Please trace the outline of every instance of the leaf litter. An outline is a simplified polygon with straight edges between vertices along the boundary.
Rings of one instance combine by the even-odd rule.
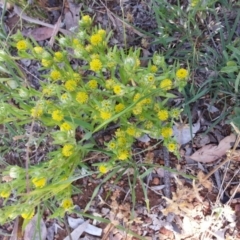
[[[158,176],[152,177],[153,186],[148,187],[158,193],[154,197],[159,199],[158,204],[152,204],[150,214],[144,204],[144,199],[137,199],[137,206],[132,210],[131,200],[127,194],[129,192],[127,180],[124,184],[125,194],[118,190],[112,190],[110,200],[104,197],[100,190],[98,195],[103,197],[103,204],[98,206],[98,201],[94,200],[89,211],[97,213],[103,217],[110,219],[111,224],[101,225],[95,220],[98,231],[102,225],[104,233],[100,239],[137,239],[117,228],[118,224],[126,229],[130,229],[134,232],[148,239],[156,239],[156,237],[163,239],[201,239],[204,235],[204,239],[235,239],[230,236],[237,236],[232,229],[237,228],[240,223],[236,219],[236,215],[240,217],[240,208],[238,203],[231,206],[227,205],[222,205],[218,206],[203,194],[204,189],[209,192],[214,191],[214,180],[206,178],[208,167],[220,158],[224,156],[231,147],[235,139],[232,135],[226,137],[217,144],[211,144],[203,145],[190,157],[196,161],[202,162],[204,166],[202,171],[190,166],[186,166],[193,171],[197,182],[182,177],[177,174],[171,174],[171,185],[173,197],[169,199],[163,197],[163,186],[164,171]],[[180,146],[190,142],[201,128],[200,120],[190,127],[188,124],[175,124],[174,133]],[[134,28],[130,23],[134,22],[134,13],[131,22],[127,23],[117,16],[112,6],[120,3],[118,1],[108,4],[108,8],[104,7],[113,24],[119,25],[120,32],[116,39],[117,45],[123,41],[118,37],[122,35],[122,26],[125,26],[129,31],[133,31],[138,36],[143,37],[144,35]],[[89,222],[75,216],[72,219],[78,223],[74,226],[68,221],[69,226],[72,232],[79,226],[81,235],[94,222]],[[59,29],[52,24],[47,24],[38,20],[22,15],[23,19],[41,26],[44,26],[52,30],[55,28],[66,35],[71,33],[65,29]],[[77,22],[79,15],[74,20],[70,14],[66,14],[65,19],[68,24],[67,30],[75,26],[71,22]],[[86,197],[82,197],[81,201],[76,202],[77,206],[89,201],[90,192]],[[147,136],[138,141],[150,145],[152,140]],[[217,108],[207,105],[209,112],[216,113],[221,111]],[[235,164],[239,159],[239,151],[235,149],[233,159]],[[98,239],[85,234],[81,239]],[[237,191],[239,187],[231,188],[230,194]],[[101,20],[100,11],[96,11],[97,19]],[[47,39],[53,36],[46,32],[45,38]],[[178,169],[179,170],[186,171],[180,163]],[[57,225],[57,222],[46,229],[50,232],[51,227]],[[60,224],[59,229],[65,230],[65,226]],[[140,12],[142,7],[142,3],[137,5]],[[38,31],[38,26],[35,38],[41,35]],[[156,161],[154,153],[150,161]],[[160,156],[159,165],[162,165],[163,160]],[[171,163],[177,160],[171,157]],[[135,186],[139,194],[141,190]],[[239,165],[232,166],[234,170]],[[213,192],[214,197],[217,198],[217,194]],[[171,167],[176,167],[175,162]],[[129,1],[125,1],[126,7]],[[147,154],[152,155],[151,150]],[[226,167],[222,170],[227,172]],[[144,160],[147,155],[143,155]],[[61,235],[59,239],[64,239]],[[35,229],[32,225],[31,230]],[[233,171],[228,172],[231,175]]]

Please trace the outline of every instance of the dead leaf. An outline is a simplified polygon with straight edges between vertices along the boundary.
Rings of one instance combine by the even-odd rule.
[[[45,240],[47,236],[47,229],[43,220],[42,219],[38,219],[38,215],[35,215],[27,225],[25,229],[24,236],[24,240]]]
[[[50,41],[49,42],[49,46],[53,47],[53,46],[55,39],[56,36],[60,28],[61,21],[61,17],[59,17],[57,22],[54,27],[51,37]]]
[[[77,4],[74,2],[70,0],[68,0],[69,11],[65,13],[65,17],[64,19],[65,25],[67,30],[69,30],[78,26],[79,16],[79,14],[83,4]]]
[[[16,5],[14,5],[14,13],[15,13],[22,19],[31,23],[43,26],[50,28],[52,28],[52,30],[55,26],[51,24],[46,23],[37,19],[32,18],[27,16],[23,11],[21,8]],[[65,29],[60,28],[59,31],[64,34],[67,35],[71,35],[72,33],[72,32]]]
[[[47,27],[38,27],[40,28],[36,28],[29,31],[28,33],[24,34],[25,36],[34,38],[36,41],[40,41],[45,40],[51,38],[51,37],[53,33],[54,29]]]
[[[231,134],[231,135],[226,137],[220,141],[219,145],[211,144],[205,146],[198,150],[193,154],[189,157],[192,159],[196,161],[207,163],[215,161],[223,156],[233,145],[236,139],[236,135],[235,134]]]
[[[94,226],[95,225],[89,224],[85,227],[84,231],[89,234],[97,236],[101,236],[102,234],[102,229]],[[80,218],[76,218],[68,217],[68,223],[71,228],[76,229],[83,224],[84,224],[84,219]]]
[[[206,175],[201,171],[199,171],[197,175],[197,177],[199,181],[201,184],[202,185],[209,190],[210,193],[211,191],[213,186],[212,182],[206,179],[205,181],[205,179]]]
[[[191,133],[191,129],[189,125],[188,124],[184,124],[178,123],[173,126],[174,137],[175,137],[179,145],[183,145],[187,143],[192,140],[196,133],[200,128],[200,121],[198,121],[198,122],[192,125],[192,136]]]
[[[71,234],[71,239],[68,235],[65,239],[64,237],[64,240],[71,240],[69,239],[74,240],[78,240],[79,238],[86,229],[89,223],[89,221],[85,221],[85,222],[78,226]]]

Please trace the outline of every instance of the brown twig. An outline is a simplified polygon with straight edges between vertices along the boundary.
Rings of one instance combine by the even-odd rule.
[[[171,190],[171,186],[170,182],[171,180],[169,171],[165,170],[164,171],[164,183],[165,187],[164,189],[165,197],[169,198],[170,200],[172,197]],[[164,166],[170,168],[169,155],[169,153],[166,147],[163,147],[163,154],[164,162]]]
[[[14,12],[22,19],[31,23],[32,23],[43,26],[48,27],[54,29],[55,29],[55,25],[49,24],[44,22],[37,19],[32,18],[27,16],[27,15],[23,13],[23,10],[19,7],[15,5],[14,8]],[[73,33],[70,31],[65,29],[59,28],[59,31],[63,33],[65,35],[70,35]]]

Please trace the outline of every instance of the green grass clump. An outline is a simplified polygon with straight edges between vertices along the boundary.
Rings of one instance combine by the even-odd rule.
[[[72,193],[76,193],[72,183],[78,179],[93,174],[92,168],[87,163],[84,158],[90,152],[100,152],[105,155],[107,160],[100,163],[96,161],[93,165],[99,174],[109,174],[117,166],[127,167],[133,162],[131,148],[135,140],[145,134],[163,140],[163,144],[173,153],[178,154],[177,144],[173,137],[172,127],[174,120],[178,119],[181,111],[179,108],[172,108],[167,104],[169,100],[175,97],[169,90],[177,88],[180,92],[185,86],[190,74],[188,69],[182,68],[176,63],[172,65],[167,65],[163,56],[156,53],[146,66],[141,66],[140,59],[140,49],[131,49],[127,52],[116,47],[109,47],[108,42],[111,34],[100,28],[92,26],[92,19],[86,14],[79,22],[80,28],[74,36],[62,37],[57,40],[58,47],[57,51],[42,47],[30,39],[24,39],[22,35],[18,33],[13,36],[11,44],[17,51],[17,57],[11,57],[6,48],[0,51],[0,60],[7,70],[1,69],[6,76],[0,80],[2,98],[0,104],[0,124],[17,129],[27,127],[29,130],[26,143],[25,166],[9,165],[5,166],[2,172],[3,182],[0,187],[0,196],[5,199],[4,206],[1,210],[0,223],[9,221],[20,215],[25,219],[25,223],[31,219],[38,205],[50,209],[53,215],[49,217],[62,217],[66,211],[73,211]],[[31,59],[37,62],[42,79],[39,90],[33,89],[15,61],[22,59]],[[46,136],[50,137],[52,148],[47,154],[46,159],[35,165],[31,160],[31,149],[36,148],[41,144],[46,144]],[[99,147],[92,135],[102,129],[107,128],[111,124],[117,124],[117,128],[111,140],[105,143],[105,147]],[[36,143],[33,127],[35,123],[40,124],[45,131]],[[82,139],[76,140],[75,131],[80,128],[83,134]]]

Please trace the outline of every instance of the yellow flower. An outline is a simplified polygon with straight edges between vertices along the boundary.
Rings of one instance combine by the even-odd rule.
[[[112,89],[115,83],[113,79],[108,79],[107,81],[106,79],[105,86],[107,89]]]
[[[120,95],[122,93],[122,89],[120,85],[117,85],[113,87],[113,90],[115,94]]]
[[[65,102],[71,98],[69,96],[68,93],[63,93],[60,98],[62,102]]]
[[[158,118],[162,121],[164,121],[168,119],[169,115],[167,110],[160,110],[158,113]]]
[[[47,96],[50,96],[53,92],[52,86],[47,86],[43,88],[42,93]]]
[[[106,31],[102,29],[99,29],[97,33],[102,36],[105,36],[106,35]]]
[[[156,65],[152,65],[150,68],[150,70],[152,73],[156,73],[158,69]]]
[[[99,172],[103,174],[107,173],[109,169],[104,165],[99,165],[98,170],[99,168]]]
[[[95,34],[91,36],[90,39],[90,43],[94,46],[95,46],[102,42],[102,35],[99,34]]]
[[[106,111],[102,111],[101,110],[100,115],[103,120],[107,120],[107,119],[111,118],[111,113]]]
[[[132,110],[134,115],[140,115],[142,112],[142,106],[139,102],[133,109],[134,110]]]
[[[136,130],[134,127],[128,127],[126,131],[128,135],[129,134],[131,136],[135,136]]]
[[[126,137],[118,137],[117,139],[117,143],[118,145],[123,147],[124,145],[125,147],[127,142]]]
[[[95,72],[101,70],[102,68],[102,64],[100,60],[98,59],[93,59],[90,63],[90,70],[95,71]]]
[[[87,25],[91,24],[92,20],[90,16],[89,15],[85,15],[81,17],[83,18],[81,19],[83,23]]]
[[[50,77],[54,80],[59,80],[61,77],[61,73],[59,71],[55,70],[54,70],[50,73]]]
[[[62,124],[61,123],[60,130],[63,131],[68,131],[72,130],[72,127],[69,123],[65,122]]]
[[[81,47],[80,43],[78,39],[74,38],[72,41],[73,46],[78,46],[78,44],[80,48]]]
[[[116,132],[115,133],[116,136],[119,137],[125,137],[126,136],[126,132],[125,131],[118,128]]]
[[[89,88],[94,89],[96,89],[98,86],[98,84],[96,80],[90,80],[88,83]]]
[[[11,192],[10,190],[3,190],[0,192],[0,196],[3,198],[8,198],[10,196]]]
[[[144,104],[150,104],[152,102],[151,98],[145,98],[143,101]]]
[[[120,103],[115,106],[115,110],[116,112],[120,112],[125,108],[124,104]]]
[[[65,144],[62,149],[62,152],[63,156],[68,157],[72,155],[73,154],[74,146],[71,144]]]
[[[59,122],[63,120],[64,116],[62,112],[63,111],[58,110],[54,110],[52,113],[52,119],[56,121],[60,121]]]
[[[147,82],[152,83],[154,82],[155,78],[153,74],[148,74],[146,77]]]
[[[140,93],[136,93],[134,96],[133,100],[134,102],[138,101],[141,96],[141,94]]]
[[[190,3],[191,7],[195,7],[200,1],[201,0],[190,0]]]
[[[43,108],[41,106],[37,106],[31,109],[31,116],[34,118],[40,118],[38,117],[42,116],[43,112]]]
[[[46,184],[47,179],[43,177],[39,178],[36,178],[36,177],[32,179],[32,182],[36,188],[41,188],[45,186]]]
[[[170,90],[172,87],[172,81],[169,79],[165,79],[163,80],[162,80],[160,84],[160,88],[164,90]]]
[[[19,51],[23,51],[28,49],[28,45],[27,41],[23,40],[21,40],[17,42],[16,46]]]
[[[108,146],[108,148],[112,150],[116,148],[116,143],[114,141],[110,141],[107,146]]]
[[[72,199],[70,198],[67,198],[63,199],[61,206],[66,210],[69,210],[73,205]]]
[[[174,152],[175,151],[177,147],[176,143],[172,143],[174,142],[170,143],[172,142],[168,143],[167,145],[167,148],[169,152]]]
[[[153,126],[153,122],[151,121],[147,121],[147,123],[146,121],[144,125],[146,129],[151,129]]]
[[[93,49],[92,45],[88,44],[85,48],[85,49],[87,52],[91,52]]]
[[[162,134],[163,138],[168,138],[172,136],[173,132],[172,128],[168,127],[164,127],[161,131],[161,136]]]
[[[34,47],[33,49],[36,54],[42,54],[44,50],[43,49],[42,47],[36,46],[38,47]]]
[[[65,87],[68,91],[74,91],[75,90],[77,86],[77,82],[74,80],[68,80],[67,82],[66,80]]]
[[[34,214],[35,211],[33,209],[32,211],[28,211],[24,212],[21,214],[22,218],[29,220],[33,218]]]
[[[110,100],[103,100],[101,103],[101,105],[103,109],[101,110],[110,110],[112,105],[112,101]]]
[[[181,68],[178,70],[177,69],[176,76],[177,78],[181,80],[182,79],[184,79],[188,77],[188,70]]]
[[[116,66],[116,63],[114,62],[107,62],[107,67],[111,69],[112,68]]]
[[[76,97],[76,101],[80,103],[86,103],[88,100],[88,96],[86,92],[78,92]]]
[[[174,120],[174,118],[179,118],[181,111],[181,109],[180,109],[174,108],[176,109],[172,109],[171,112],[171,116]]]
[[[160,108],[158,104],[154,104],[154,108],[153,108],[155,112],[159,112]]]
[[[117,155],[117,158],[120,160],[126,160],[129,156],[130,155],[128,151],[129,150],[120,150]]]
[[[59,52],[55,52],[54,55],[54,60],[60,62],[62,62],[64,57],[63,53]]]
[[[93,54],[89,57],[92,59],[99,59],[100,58],[99,54]]]
[[[48,59],[42,59],[41,63],[42,65],[42,66],[46,67],[50,67],[52,65],[52,61]]]

